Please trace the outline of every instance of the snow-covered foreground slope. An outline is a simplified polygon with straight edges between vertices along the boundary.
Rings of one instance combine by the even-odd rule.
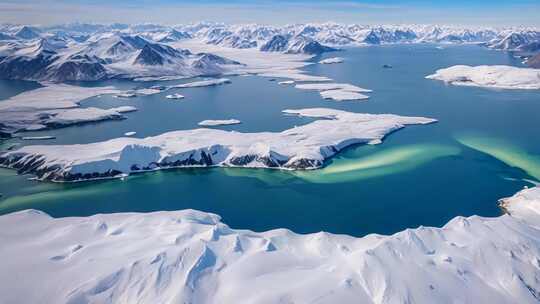
[[[369,143],[379,143],[386,134],[412,124],[426,124],[435,122],[434,119],[419,117],[407,117],[388,114],[363,114],[323,108],[284,110],[286,114],[317,118],[314,122],[280,132],[243,133],[206,128],[171,132],[143,139],[133,138],[118,138],[103,142],[79,145],[26,146],[18,150],[8,152],[0,156],[0,165],[17,169],[21,172],[33,173],[42,179],[57,181],[74,181],[115,177],[136,172],[177,167],[210,166],[255,167],[264,167],[290,169],[312,169],[321,167],[324,161],[346,147],[354,144]]]
[[[303,235],[280,229],[258,233],[245,230],[234,230],[222,223],[217,215],[190,210],[148,213],[124,213],[53,219],[40,211],[28,210],[1,216],[0,221],[0,302],[6,303],[316,303],[537,303],[540,299],[540,212],[540,188],[525,189],[503,203],[510,213],[496,218],[470,217],[456,217],[442,228],[422,227],[403,231],[390,236],[370,235],[360,238],[323,232]]]
[[[524,68],[520,68],[516,67],[499,65],[491,66],[476,66],[456,65],[448,68],[437,70],[435,74],[427,76],[428,79],[440,80],[453,85],[472,86],[505,89],[540,89],[540,69]]]

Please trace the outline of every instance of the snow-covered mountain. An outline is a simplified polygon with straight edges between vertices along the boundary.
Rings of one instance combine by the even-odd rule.
[[[23,26],[13,35],[16,37],[22,39],[29,40],[38,38],[40,35],[37,30],[31,27],[27,26]]]
[[[514,51],[530,51],[534,52],[540,50],[540,31],[532,30],[526,30],[522,31],[516,31],[504,32],[497,38],[487,43],[487,46],[491,48],[496,49]]]
[[[226,65],[236,65],[240,63],[214,55],[202,54],[196,55],[185,49],[176,49],[166,44],[152,41],[144,38],[140,35],[131,35],[118,32],[95,33],[83,42],[57,35],[36,39],[30,41],[22,40],[3,45],[0,49],[0,77],[6,79],[44,80],[61,82],[66,81],[92,81],[118,77],[162,76],[183,75],[188,76],[211,75],[218,75],[226,71]],[[172,40],[181,36],[180,32],[168,32],[166,36],[160,37],[160,40],[167,39]]]
[[[288,37],[285,35],[273,35],[272,38],[260,47],[260,51],[271,52],[282,52],[292,54],[320,54],[324,52],[336,51],[337,49],[323,45],[318,42],[312,38],[301,35],[297,35],[293,37]]]

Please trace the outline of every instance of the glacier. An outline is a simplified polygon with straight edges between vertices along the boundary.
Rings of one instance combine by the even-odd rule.
[[[286,229],[257,232],[229,228],[218,215],[192,210],[133,213],[100,214],[87,217],[53,218],[38,210],[26,210],[0,216],[0,259],[6,263],[0,263],[0,303],[99,303],[104,302],[119,303],[149,302],[156,303],[281,303],[285,300],[292,303],[509,303],[538,303],[540,285],[537,279],[540,275],[540,188],[523,189],[510,198],[502,199],[501,204],[508,213],[498,217],[488,218],[476,216],[454,218],[442,227],[417,227],[386,236],[374,234],[358,237],[321,232],[308,234],[298,234]],[[20,273],[32,275],[19,280],[13,276]]]
[[[102,142],[74,145],[38,145],[26,146],[0,155],[0,166],[17,169],[19,173],[33,173],[40,179],[60,182],[88,180],[119,177],[133,173],[179,167],[204,167],[215,166],[265,168],[277,168],[291,170],[319,168],[324,165],[324,161],[348,146],[366,143],[380,143],[386,134],[412,124],[428,124],[436,122],[435,118],[409,117],[386,114],[362,114],[324,108],[310,108],[312,109],[284,110],[284,114],[316,118],[314,122],[279,132],[244,133],[207,128],[168,132],[157,136],[144,138],[118,138]]]

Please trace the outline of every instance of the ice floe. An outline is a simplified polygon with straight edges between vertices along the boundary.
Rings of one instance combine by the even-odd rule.
[[[414,299],[415,303],[538,303],[540,252],[540,188],[522,190],[513,197],[500,201],[509,214],[490,218],[475,216],[454,218],[441,228],[427,227],[406,230],[387,236],[373,234],[359,238],[322,232],[310,234],[299,234],[283,229],[260,232],[231,229],[217,215],[193,210],[167,211],[148,213],[101,214],[88,217],[53,218],[40,211],[27,210],[0,216],[0,243],[0,259],[8,262],[0,263],[0,303],[100,303],[104,301],[120,304],[137,302],[146,303],[279,303],[285,300],[292,303],[401,303]],[[23,280],[12,279],[16,273],[32,273]]]
[[[330,58],[327,58],[320,61],[318,62],[321,64],[332,64],[343,63],[344,61],[344,59],[340,57],[334,57]]]
[[[204,120],[198,123],[199,126],[212,126],[229,125],[240,124],[241,122],[240,120],[234,119],[229,119],[225,120]]]
[[[295,82],[291,80],[286,80],[288,81],[284,81],[278,82],[278,84],[283,85],[293,85]]]
[[[313,169],[321,167],[326,159],[331,157],[344,148],[354,144],[378,142],[387,134],[411,124],[427,124],[435,122],[433,118],[409,117],[386,114],[363,114],[323,108],[311,108],[313,109],[285,110],[285,114],[327,119],[320,119],[310,123],[280,132],[243,133],[206,128],[170,132],[142,139],[123,137],[101,142],[79,145],[42,145],[27,146],[0,155],[0,164],[23,172],[36,174],[40,179],[58,181],[74,181],[116,177],[136,172],[177,167],[212,166],[280,168],[285,169]]]
[[[435,74],[430,75],[425,78],[429,79],[440,80],[453,85],[472,86],[503,89],[540,89],[540,69],[522,68],[500,65],[488,66],[490,65],[477,66],[457,65],[448,68],[437,70]]]
[[[134,92],[124,92],[114,95],[115,97],[120,98],[133,98],[137,96]]]
[[[371,90],[365,89],[354,85],[341,83],[311,83],[307,84],[297,84],[295,87],[299,89],[308,90],[315,90],[319,91],[321,96],[325,99],[331,99],[337,101],[362,100],[367,99],[370,97],[362,93],[372,92]]]
[[[372,92],[372,90],[362,88],[354,85],[342,83],[315,83],[313,84],[297,84],[295,87],[299,89],[310,90],[326,91],[327,90],[340,90],[353,92],[366,93]]]
[[[57,137],[53,136],[24,136],[20,138],[23,140],[47,140],[54,139]]]
[[[218,79],[214,79],[198,81],[181,84],[168,87],[170,88],[189,88],[204,87],[222,85],[231,83],[230,79],[224,78],[220,78]]]
[[[331,99],[337,101],[345,101],[360,100],[364,100],[369,98],[369,96],[360,93],[343,90],[327,90],[325,91],[321,91],[320,94],[324,99]]]
[[[164,96],[168,99],[183,99],[184,97],[183,95],[176,93],[175,94],[171,94]]]

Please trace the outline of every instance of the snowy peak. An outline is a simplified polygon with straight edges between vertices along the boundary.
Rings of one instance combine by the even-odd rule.
[[[134,62],[135,64],[148,65],[162,65],[164,64],[166,60],[165,58],[159,51],[147,44],[143,48],[135,59]]]
[[[40,36],[37,30],[34,29],[28,26],[23,26],[15,33],[15,37],[26,40],[29,40],[38,38]]]
[[[381,39],[376,35],[374,31],[370,31],[369,33],[363,40],[364,43],[373,44],[379,44],[381,43]]]
[[[314,55],[319,54],[326,52],[336,51],[337,49],[330,47],[322,45],[318,42],[311,38],[306,37],[301,35],[296,35],[290,42],[289,40],[289,45],[286,53],[297,54],[301,53],[306,54],[310,54]]]
[[[262,51],[269,52],[282,52],[286,50],[287,49],[288,41],[289,43],[288,38],[283,35],[274,35],[271,39],[260,47],[261,52]]]
[[[534,49],[534,46],[540,43],[540,32],[534,31],[527,31],[523,32],[513,32],[509,33],[501,39],[495,39],[491,41],[488,45],[490,48],[503,50],[518,51],[532,49]]]
[[[174,42],[186,39],[190,39],[193,38],[192,35],[186,32],[182,31],[178,31],[174,29],[171,30],[167,32],[163,33],[162,33],[154,37],[154,40],[158,42],[165,43]]]
[[[290,38],[285,35],[274,35],[270,40],[261,46],[260,50],[267,52],[283,52],[291,54],[297,54],[301,53],[306,54],[320,54],[324,52],[335,51],[336,49],[326,46],[322,45],[318,42],[311,38],[301,35],[297,35],[291,38]]]

